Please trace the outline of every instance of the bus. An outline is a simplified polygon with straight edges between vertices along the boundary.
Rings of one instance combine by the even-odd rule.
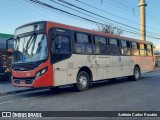
[[[151,42],[143,41],[125,37],[114,35],[96,31],[53,22],[47,21],[40,21],[23,25],[15,30],[14,37],[13,61],[12,66],[12,82],[13,86],[20,87],[33,87],[31,88],[48,87],[52,88],[67,85],[73,85],[79,91],[85,91],[91,86],[94,81],[102,80],[111,79],[122,77],[127,77],[132,80],[139,80],[142,73],[150,72],[154,70],[154,66],[153,45]]]

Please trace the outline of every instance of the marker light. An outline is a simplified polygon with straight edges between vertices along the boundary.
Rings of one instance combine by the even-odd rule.
[[[35,79],[36,77],[36,79],[41,76],[41,72],[37,72],[36,75]]]
[[[46,68],[41,71],[41,75],[42,75],[47,72],[47,69]]]
[[[47,68],[45,68],[36,73],[35,79],[39,78],[41,76],[47,72]]]

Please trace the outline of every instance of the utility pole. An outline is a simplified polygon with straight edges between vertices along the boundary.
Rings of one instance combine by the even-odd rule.
[[[140,40],[144,40],[145,42],[146,38],[146,17],[145,8],[147,5],[145,2],[145,0],[138,0],[140,1],[139,5],[140,9]]]

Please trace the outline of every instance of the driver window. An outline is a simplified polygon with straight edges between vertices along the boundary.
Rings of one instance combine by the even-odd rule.
[[[54,47],[56,50],[57,51],[60,53],[69,53],[71,51],[70,46],[70,41],[68,36],[62,35],[57,35],[55,38],[54,45],[51,46]]]

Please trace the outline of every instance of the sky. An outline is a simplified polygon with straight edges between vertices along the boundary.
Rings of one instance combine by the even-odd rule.
[[[122,36],[124,36],[138,39],[140,38],[139,34],[140,22],[139,5],[139,0],[101,0],[87,0],[78,0],[92,6],[94,7],[90,7],[74,0],[64,0],[79,7],[85,9],[94,13],[97,14],[103,17],[99,17],[92,14],[88,15],[85,15],[79,12],[70,9],[53,2],[49,0],[41,0],[41,1],[60,9],[83,17],[89,19],[105,24],[112,24],[113,28],[115,26],[123,30],[124,30]],[[40,6],[38,6],[33,3],[29,2],[29,0],[0,0],[0,33],[5,33],[14,34],[14,30],[18,27],[24,24],[37,21],[47,20],[75,26],[90,29],[97,29],[99,25],[68,15],[58,11]],[[156,46],[160,45],[160,17],[159,13],[160,9],[159,4],[160,6],[160,0],[146,0],[147,5],[146,10],[146,23],[147,37],[147,41],[153,42],[155,46]],[[63,3],[56,0],[52,0],[62,4],[67,6],[67,5]],[[78,10],[78,9],[73,7],[73,8]],[[90,13],[85,13],[88,14]]]

